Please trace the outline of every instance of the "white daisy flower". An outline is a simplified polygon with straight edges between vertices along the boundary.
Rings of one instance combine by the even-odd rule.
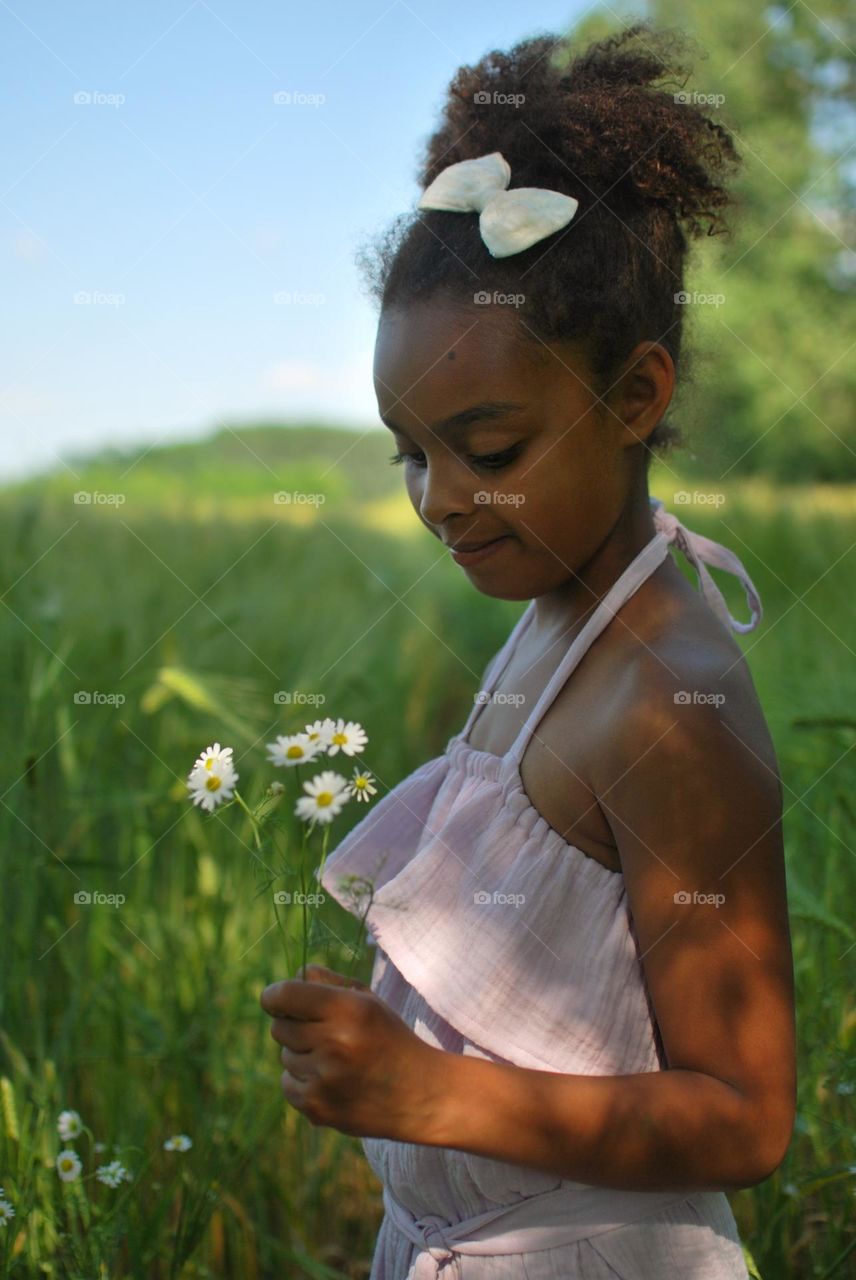
[[[319,742],[322,750],[326,751],[335,728],[335,721],[328,717],[323,719],[319,719],[312,723],[305,726],[305,731],[310,740]]]
[[[201,767],[209,768],[220,765],[227,761],[230,766],[234,763],[232,759],[233,749],[229,747],[222,747],[216,742],[211,746],[207,747],[194,763],[194,768]]]
[[[193,803],[210,812],[223,801],[231,799],[238,777],[229,757],[222,756],[218,761],[212,755],[205,764],[195,766],[188,776],[187,786]]]
[[[274,743],[267,744],[267,748],[271,762],[278,766],[291,766],[303,764],[315,757],[323,748],[320,741],[310,739],[309,735],[304,733],[298,733],[291,735],[279,735]]]
[[[347,789],[349,797],[354,797],[358,801],[369,801],[370,796],[377,794],[377,788],[372,785],[374,780],[373,775],[369,772],[360,772],[355,769],[353,780],[349,781]]]
[[[8,1222],[15,1216],[15,1211],[12,1205],[4,1199],[0,1199],[0,1226],[5,1227]]]
[[[57,1125],[59,1137],[65,1142],[71,1141],[79,1137],[84,1132],[80,1114],[73,1110],[65,1110],[60,1113]]]
[[[298,799],[294,813],[303,820],[324,823],[332,822],[349,798],[346,791],[348,781],[337,773],[328,770],[303,783],[303,788],[308,794]]]
[[[163,1147],[166,1150],[187,1151],[192,1145],[192,1141],[187,1135],[179,1134],[169,1138],[164,1142]]]
[[[340,718],[332,731],[327,749],[330,756],[334,755],[340,750],[345,754],[351,756],[358,752],[361,752],[368,742],[367,734],[357,722],[346,722]]]
[[[115,1160],[99,1167],[96,1172],[96,1178],[104,1184],[113,1188],[117,1187],[125,1180],[132,1181],[132,1176],[119,1160]]]
[[[76,1152],[72,1149],[65,1149],[59,1153],[56,1159],[56,1165],[59,1176],[64,1181],[75,1181],[79,1176],[82,1169],[82,1164]]]

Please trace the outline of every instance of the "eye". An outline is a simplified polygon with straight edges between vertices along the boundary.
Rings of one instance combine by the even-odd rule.
[[[475,465],[490,469],[499,469],[513,461],[517,454],[518,446],[514,445],[504,451],[480,456],[471,455],[469,460]],[[421,468],[425,462],[424,455],[420,451],[414,454],[398,452],[390,456],[390,463],[394,465],[409,461]]]

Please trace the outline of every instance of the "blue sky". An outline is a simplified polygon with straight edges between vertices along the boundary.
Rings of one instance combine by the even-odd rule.
[[[361,288],[354,258],[359,243],[417,201],[415,169],[420,147],[435,125],[448,82],[458,66],[536,32],[564,32],[586,5],[582,0],[543,0],[531,10],[509,0],[329,0],[317,6],[269,0],[151,0],[144,4],[3,1],[0,7],[6,159],[0,204],[5,283],[0,364],[1,479],[51,467],[90,447],[199,437],[226,422],[313,417],[362,426],[377,422],[371,371],[376,316]]]

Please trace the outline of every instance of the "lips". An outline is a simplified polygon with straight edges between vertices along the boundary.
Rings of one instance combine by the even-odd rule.
[[[447,544],[450,550],[460,552],[468,552],[478,550],[494,542],[508,535],[496,535],[495,537],[478,541],[465,542],[454,544]]]

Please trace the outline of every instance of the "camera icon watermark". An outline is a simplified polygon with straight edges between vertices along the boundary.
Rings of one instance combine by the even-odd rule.
[[[717,908],[723,904],[725,900],[725,894],[711,893],[707,894],[694,891],[691,893],[687,891],[676,891],[673,896],[673,900],[676,905],[688,905],[693,904],[708,905],[712,905]]]
[[[522,293],[507,293],[497,290],[492,291],[480,290],[474,293],[473,298],[474,305],[498,305],[520,307],[525,304],[526,295]]]
[[[491,693],[485,690],[479,690],[474,696],[474,703],[477,705],[484,705],[492,702],[498,705],[507,705],[522,706],[526,700],[525,695],[498,691]]]
[[[697,690],[678,690],[673,696],[673,700],[676,705],[710,705],[721,708],[725,701],[725,695],[718,693],[708,693]]]
[[[706,106],[716,109],[720,108],[725,102],[725,95],[720,93],[705,93],[684,90],[672,94],[675,104]]]
[[[74,105],[106,105],[118,107],[126,103],[126,95],[119,93],[105,93],[98,91],[81,91],[74,92],[73,99]]]
[[[673,503],[684,505],[694,503],[705,506],[710,506],[716,508],[724,504],[726,499],[725,494],[720,491],[682,491],[674,491],[672,497]]]
[[[278,505],[293,505],[320,506],[326,502],[326,496],[322,493],[307,493],[299,491],[279,491],[274,494],[274,503]]]
[[[326,700],[326,695],[319,693],[304,693],[300,691],[277,690],[274,695],[273,700],[276,705],[310,705],[315,706],[322,705]]]
[[[726,295],[722,293],[705,293],[698,291],[689,291],[683,290],[673,294],[673,300],[676,305],[712,305],[717,307],[723,305],[726,300]]]
[[[99,691],[78,690],[73,694],[73,702],[77,705],[108,705],[116,707],[122,706],[126,700],[125,695],[117,693],[103,693]]]
[[[483,490],[474,492],[473,501],[477,504],[482,505],[486,505],[494,503],[498,505],[504,504],[514,506],[522,505],[525,500],[525,495],[521,493],[506,493],[499,491],[486,491]]]
[[[74,893],[73,900],[76,905],[103,905],[117,908],[125,903],[126,897],[122,894],[107,894],[97,891],[78,890]]]
[[[120,293],[107,293],[96,290],[77,290],[73,296],[73,304],[78,305],[94,305],[121,306],[125,304],[126,296]]]
[[[490,893],[486,891],[475,891],[473,897],[474,905],[487,905],[491,904],[512,905],[516,908],[525,903],[525,895],[521,894],[507,894],[497,891]]]
[[[76,491],[73,496],[74,505],[122,506],[125,502],[126,496],[120,493],[106,493],[98,491]]]
[[[326,301],[326,295],[322,293],[302,293],[294,291],[281,290],[274,293],[273,300],[275,305],[303,305],[316,306],[323,305]]]
[[[304,106],[317,107],[323,105],[326,101],[326,95],[322,93],[308,93],[304,91],[293,90],[289,91],[283,90],[272,93],[274,105],[283,106]]]
[[[274,891],[273,898],[276,905],[294,905],[321,906],[326,902],[326,895],[322,892],[305,894],[299,891],[294,893],[287,891]]]
[[[491,91],[484,90],[473,92],[473,103],[480,105],[509,105],[517,109],[525,103],[525,95],[521,93],[512,94],[495,90]]]

